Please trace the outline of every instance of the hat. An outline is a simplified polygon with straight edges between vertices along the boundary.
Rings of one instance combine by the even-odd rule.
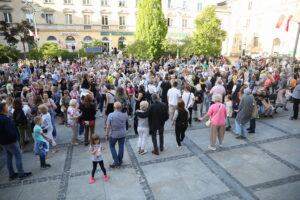
[[[23,91],[29,91],[31,89],[25,86],[23,89]]]
[[[46,77],[43,75],[41,75],[40,78],[42,78],[42,79]]]

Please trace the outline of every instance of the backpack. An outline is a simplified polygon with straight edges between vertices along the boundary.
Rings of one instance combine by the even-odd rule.
[[[13,114],[13,118],[17,126],[18,125],[26,125],[27,123],[27,119],[23,110],[24,109],[18,109],[16,110],[15,110]]]
[[[129,104],[127,100],[125,98],[121,98],[121,102],[120,102],[122,106],[121,112],[122,111],[124,113],[128,112],[129,108]]]

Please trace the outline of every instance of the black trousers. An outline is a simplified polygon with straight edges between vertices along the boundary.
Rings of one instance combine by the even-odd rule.
[[[300,99],[293,98],[293,117],[294,119],[298,119],[299,107]]]
[[[250,131],[254,131],[255,133],[256,123],[256,119],[254,118],[255,119],[251,119],[250,122],[250,128],[249,126]]]
[[[181,143],[184,139],[185,135],[185,131],[187,130],[188,125],[186,124],[181,124],[177,125],[177,123],[175,127],[176,139],[178,146],[181,146]]]
[[[163,134],[164,130],[164,127],[158,129],[154,129],[150,130],[150,133],[152,137],[152,140],[155,153],[156,152],[158,152],[157,135],[157,130],[159,133],[159,138],[160,146],[160,150],[163,151],[164,149],[164,138]]]
[[[40,166],[42,167],[46,166],[46,160],[45,156],[41,155],[40,156]]]
[[[93,177],[94,177],[97,167],[97,164],[99,164],[102,171],[105,176],[106,174],[106,169],[105,169],[103,160],[101,161],[93,161],[92,178]]]
[[[189,118],[189,123],[191,126],[192,122],[192,115],[193,109],[191,106],[189,109],[188,107],[189,115],[190,115]]]

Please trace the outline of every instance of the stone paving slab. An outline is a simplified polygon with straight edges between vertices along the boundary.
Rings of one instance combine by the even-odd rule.
[[[229,190],[214,174],[210,172],[208,168],[195,157],[191,157],[178,160],[166,162],[159,164],[153,164],[142,167],[149,184],[153,191],[156,198],[161,200],[174,199],[174,200],[181,199],[199,199],[216,194],[229,191]],[[159,171],[153,170],[159,168]]]
[[[103,199],[110,200],[119,199],[117,200],[138,199],[142,200],[146,198],[145,197],[142,190],[135,172],[132,168],[128,168],[124,169],[115,169],[108,171],[109,179],[108,183],[104,181],[102,172],[96,172],[95,176],[95,180],[96,180],[94,184],[89,184],[90,175],[74,177],[69,180],[69,183],[67,195],[67,199],[74,200],[98,200]]]
[[[87,170],[91,170],[92,168],[92,163],[91,156],[89,152],[89,146],[79,145],[81,146],[76,146],[73,151],[73,155],[71,167],[71,172]],[[113,160],[110,151],[109,147],[108,142],[102,142],[101,145],[106,149],[101,153],[103,153],[103,157],[104,163],[106,168],[109,168],[109,165],[113,163]],[[125,147],[124,152],[123,163],[127,165],[127,164],[131,164],[131,162],[126,149]],[[116,145],[116,149],[118,153],[118,145]]]
[[[170,133],[164,135],[164,145],[165,149],[162,153],[161,151],[159,156],[157,156],[152,154],[151,152],[153,149],[153,145],[151,136],[150,135],[147,140],[146,151],[147,149],[148,153],[143,155],[138,154],[137,150],[137,146],[138,138],[134,138],[129,140],[130,143],[139,162],[145,162],[156,159],[161,159],[166,158],[172,156],[177,156],[186,154],[191,152],[184,146],[183,145],[181,150],[180,151],[177,147],[177,144],[175,136],[175,132],[174,134]],[[157,134],[158,143],[159,145],[159,137]]]
[[[292,138],[290,139],[282,140],[268,143],[264,144],[261,144],[260,146],[276,155],[289,162],[300,168],[300,139],[296,138]]]
[[[42,183],[38,183],[20,186],[22,187],[17,187],[8,188],[4,190],[0,190],[0,199],[3,200],[42,200],[40,199],[47,200],[51,200],[56,199],[57,189],[58,191],[59,185],[59,180],[55,181],[50,181]]]
[[[273,180],[278,179],[297,174],[296,170],[293,170],[276,160],[271,157],[259,149],[251,146],[242,148],[235,149],[224,152],[219,152],[209,155],[213,159],[228,172],[240,182],[245,186],[249,186]]]
[[[278,186],[277,186],[264,190],[256,192],[255,191],[255,195],[260,199],[265,200],[299,200],[300,194],[300,181],[297,182]]]

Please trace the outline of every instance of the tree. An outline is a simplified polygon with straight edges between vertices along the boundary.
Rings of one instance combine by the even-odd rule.
[[[57,43],[49,42],[45,42],[40,49],[41,54],[43,55],[43,59],[50,59],[60,55],[60,49],[59,51]]]
[[[21,23],[9,24],[4,21],[1,21],[0,24],[0,31],[2,31],[4,35],[5,40],[11,45],[14,45],[21,41],[23,48],[24,60],[26,55],[25,53],[26,49],[25,44],[32,44],[34,41],[34,37],[30,36],[29,34],[29,30],[33,31],[34,27],[29,23],[26,21],[22,21]]]
[[[36,46],[30,50],[28,55],[30,60],[35,60],[37,61],[42,59],[43,57],[41,50],[39,47]]]
[[[216,15],[215,10],[212,6],[208,6],[202,12],[200,17],[195,20],[196,30],[196,31],[193,36],[193,45],[194,53],[197,54],[203,54],[212,56],[216,55],[220,55],[222,48],[222,42],[225,38],[226,37],[226,33],[225,31],[221,29],[221,23],[220,19],[218,19]]]
[[[0,45],[0,61],[3,63],[8,62],[10,60],[15,60],[19,57],[20,53],[20,51],[15,48],[17,47],[13,46]]]
[[[167,25],[166,20],[162,11],[162,0],[140,0],[138,3],[138,9],[136,31],[136,39],[141,41],[145,41],[149,48],[147,51],[151,59],[157,58],[161,55],[162,51],[162,43],[165,39],[167,32]]]
[[[147,41],[141,40],[135,40],[134,42],[128,45],[127,46],[125,50],[124,55],[130,57],[128,56],[132,56],[136,58],[149,58],[150,56],[148,51],[149,49],[149,45],[145,42]]]

